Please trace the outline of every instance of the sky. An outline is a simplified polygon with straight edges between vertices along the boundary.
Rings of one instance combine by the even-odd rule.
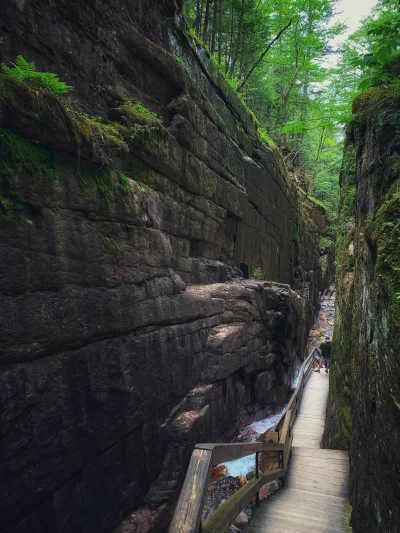
[[[378,0],[340,0],[337,5],[336,8],[337,15],[333,17],[331,23],[341,22],[345,23],[348,27],[345,32],[331,41],[332,49],[337,49],[347,38],[350,35],[356,31],[359,26],[362,19],[370,14],[371,10],[376,4]],[[332,54],[325,59],[325,66],[335,66],[339,59],[339,54]]]
[[[338,14],[334,17],[334,21],[344,22],[348,27],[345,33],[336,39],[336,41],[341,42],[345,40],[348,36],[356,31],[362,19],[366,16],[370,14],[371,10],[376,4],[378,0],[341,0],[337,5],[336,10]]]

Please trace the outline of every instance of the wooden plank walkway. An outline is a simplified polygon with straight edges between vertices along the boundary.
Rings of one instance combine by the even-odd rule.
[[[304,391],[299,413],[294,425],[293,454],[285,486],[270,497],[263,501],[246,528],[246,533],[352,533],[349,524],[351,508],[347,500],[349,465],[347,452],[343,451],[321,449],[320,444],[324,427],[329,385],[329,377],[322,368],[321,373],[312,373]]]

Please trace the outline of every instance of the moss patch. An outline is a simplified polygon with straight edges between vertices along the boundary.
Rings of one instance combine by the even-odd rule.
[[[269,146],[270,147],[276,146],[276,145],[273,140],[267,133],[266,129],[262,128],[258,128],[258,133],[261,140],[263,142]]]
[[[29,173],[33,180],[43,180],[54,181],[56,178],[56,159],[53,153],[39,146],[33,144],[25,140],[19,136],[5,129],[0,133],[0,152],[2,156],[0,160],[0,186],[2,190],[12,190],[12,182],[19,169],[22,167]]]
[[[357,121],[361,124],[373,123],[381,126],[387,117],[390,122],[390,117],[394,112],[398,111],[398,99],[395,88],[394,86],[386,86],[384,87],[372,87],[357,97],[353,103],[352,111],[356,116]]]
[[[320,201],[314,197],[310,195],[307,196],[308,200],[309,200],[324,212],[325,215],[327,211],[325,205]]]
[[[392,186],[385,200],[379,209],[374,220],[371,224],[372,228],[372,237],[377,247],[377,253],[376,272],[383,287],[389,303],[389,316],[396,326],[400,326],[400,189],[400,178]]]

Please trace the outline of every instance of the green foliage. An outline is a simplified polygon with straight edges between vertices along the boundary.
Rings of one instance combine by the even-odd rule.
[[[108,169],[101,169],[94,172],[93,176],[100,194],[109,205],[117,191],[124,197],[129,191],[130,185],[130,181],[128,177],[122,173]]]
[[[98,116],[94,116],[87,114],[83,112],[76,112],[77,118],[83,121],[92,126],[94,126],[102,131],[106,134],[110,134],[116,137],[120,137],[120,133],[114,125],[108,124],[104,124],[102,117]]]
[[[343,145],[342,125],[353,118],[350,109],[350,100],[337,94],[347,92],[340,73],[335,74],[334,83],[329,83],[333,70],[323,66],[324,58],[330,50],[329,40],[343,31],[343,25],[332,23],[331,19],[337,0],[294,0],[290,2],[260,2],[256,0],[241,2],[234,0],[211,0],[209,4],[209,15],[206,14],[206,2],[200,3],[195,0],[187,0],[185,7],[186,18],[192,26],[189,33],[198,37],[208,49],[213,61],[228,85],[234,90],[240,87],[240,99],[245,106],[255,114],[254,123],[260,127],[259,137],[270,146],[272,141],[285,150],[297,155],[296,177],[300,174],[305,179],[307,192],[324,202],[333,215],[337,212],[339,189],[338,177],[340,170]],[[268,45],[287,24],[291,19],[292,23],[264,55]],[[218,17],[211,16],[214,12],[219,13]],[[262,135],[268,131],[268,138]]]
[[[19,197],[11,194],[11,197],[4,196],[0,196],[0,219],[4,222],[15,222],[20,220],[23,213],[28,211],[30,215],[37,215],[41,213],[43,207],[40,202],[29,200],[29,201]]]
[[[151,111],[141,103],[139,102],[133,103],[130,99],[126,99],[125,101],[124,99],[123,105],[127,107],[133,111],[136,112],[157,124],[162,124],[162,120],[156,113]]]
[[[183,59],[179,56],[175,54],[173,56],[176,61],[182,66],[185,67],[185,64]]]
[[[377,246],[377,256],[376,269],[385,288],[388,297],[392,300],[391,307],[391,315],[395,320],[397,326],[400,326],[400,222],[400,180],[395,181],[378,211],[375,218],[371,223],[372,237]]]
[[[264,274],[263,273],[262,269],[259,267],[258,267],[254,269],[251,275],[251,279],[255,280],[259,280],[263,279]]]
[[[345,216],[351,216],[353,215],[355,211],[356,191],[356,186],[354,185],[349,188],[349,189],[346,195],[342,204],[342,214]]]
[[[43,148],[33,144],[23,139],[17,135],[5,129],[3,129],[0,135],[0,153],[3,155],[0,159],[0,186],[9,190],[12,188],[12,180],[21,166],[31,175],[34,180],[44,179],[52,181],[56,178],[55,161],[54,154]]]
[[[325,248],[329,248],[333,246],[334,244],[333,240],[325,236],[321,236],[319,240],[319,243],[320,247]]]
[[[374,16],[369,17],[364,21],[360,30],[353,35],[352,39],[358,49],[358,54],[352,59],[352,66],[361,72],[361,77],[359,85],[359,90],[363,90],[383,84],[391,83],[400,74],[400,48],[399,44],[400,26],[400,11],[398,7],[398,3],[393,0],[389,0],[384,3],[378,4],[375,9]]]
[[[310,195],[308,195],[307,198],[317,206],[325,211],[326,211],[326,207],[322,202]]]
[[[48,90],[50,94],[58,98],[59,98],[67,94],[73,88],[60,80],[56,74],[47,72],[38,72],[37,73],[34,62],[28,63],[20,54],[10,68],[3,64],[1,65],[2,74],[18,80],[24,81],[30,84],[34,88],[41,90]]]
[[[259,135],[262,141],[266,143],[269,146],[275,146],[275,144],[271,137],[267,134],[267,132],[265,128],[260,128],[259,126],[258,131]]]

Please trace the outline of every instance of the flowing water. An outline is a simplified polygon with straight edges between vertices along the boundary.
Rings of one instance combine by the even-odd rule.
[[[327,334],[332,339],[334,325],[335,307],[335,291],[334,286],[330,286],[325,292],[322,297],[320,310],[316,321],[310,333],[309,348],[309,354],[313,348],[318,348],[320,343],[324,341]],[[253,454],[242,458],[224,463],[228,470],[227,475],[235,477],[241,475],[245,475],[255,468],[255,454]],[[269,429],[278,423],[284,412],[286,404],[280,411],[263,419],[252,423],[249,427],[257,433],[253,436],[252,441],[256,440],[258,436],[264,433]],[[300,374],[300,367],[297,373],[291,384],[293,391],[297,386]]]

